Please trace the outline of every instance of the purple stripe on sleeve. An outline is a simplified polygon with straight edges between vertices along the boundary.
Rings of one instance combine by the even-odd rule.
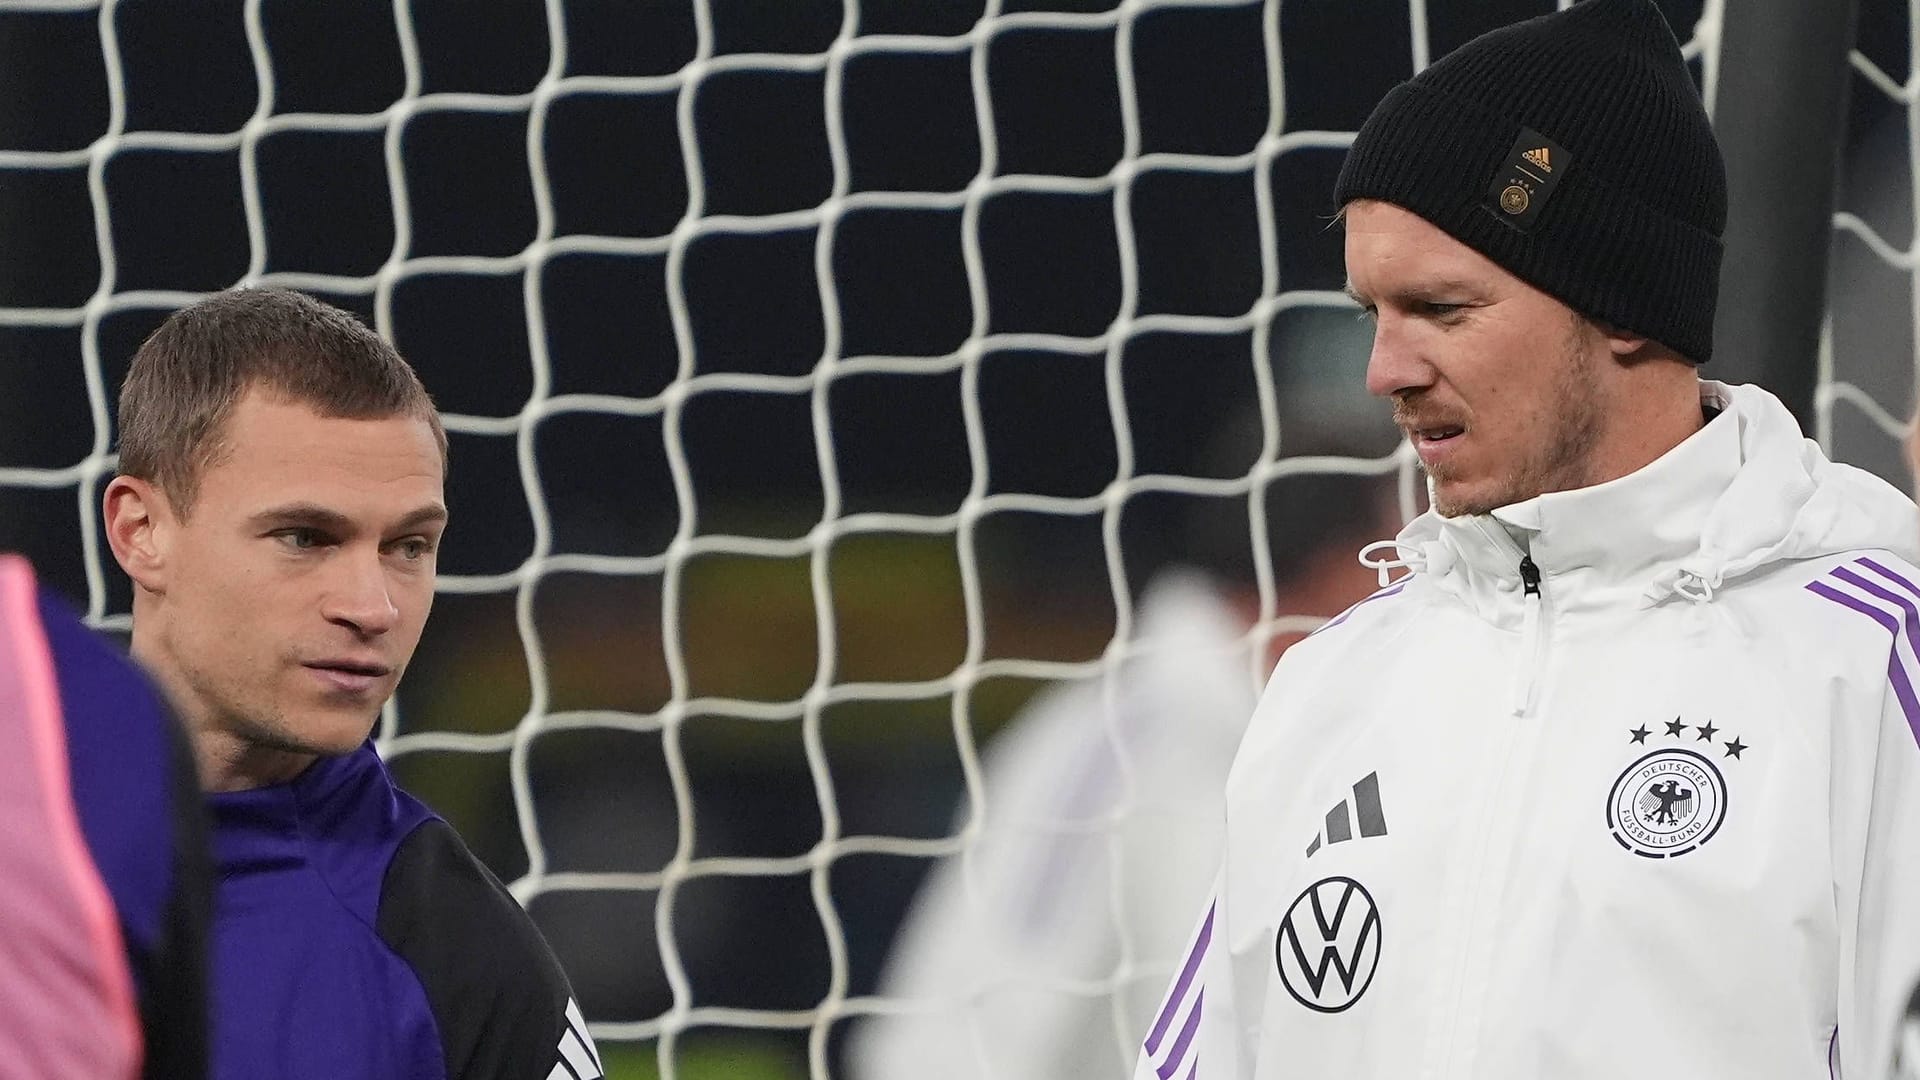
[[[1920,700],[1916,700],[1914,690],[1902,664],[1896,647],[1890,650],[1888,669],[1889,680],[1901,705],[1910,728],[1914,732],[1916,740],[1920,740]],[[1853,596],[1839,591],[1822,581],[1815,581],[1805,586],[1809,591],[1866,615],[1882,625],[1897,639],[1901,631],[1900,623],[1889,613]]]
[[[1831,576],[1899,607],[1904,614],[1904,625],[1909,646],[1920,650],[1920,609],[1916,607],[1913,599],[1891,590],[1846,568],[1838,568]]]
[[[1904,616],[1904,626],[1910,647],[1920,648],[1920,612],[1911,598],[1901,595],[1846,568],[1840,568],[1833,572],[1832,577],[1845,582],[1878,598],[1893,604],[1900,608]]]
[[[1405,582],[1400,582],[1366,597],[1315,630],[1316,634],[1335,627],[1343,623],[1355,612],[1365,605],[1373,601],[1399,594],[1405,587]]]
[[[1195,998],[1194,1005],[1185,1024],[1170,1051],[1166,1060],[1156,1071],[1162,1080],[1170,1080],[1182,1062],[1197,1032],[1202,1013],[1204,1001],[1204,989]]]
[[[1856,563],[1903,587],[1906,591],[1915,597],[1920,599],[1920,589],[1910,580],[1873,559],[1864,557],[1855,561]]]
[[[1196,975],[1209,945],[1217,903],[1211,904],[1181,972],[1145,1042],[1145,1048],[1149,1054],[1156,1053],[1187,991]]]
[[[1198,1053],[1195,1053],[1189,1064],[1188,1070],[1183,1080],[1196,1080],[1198,1064]]]

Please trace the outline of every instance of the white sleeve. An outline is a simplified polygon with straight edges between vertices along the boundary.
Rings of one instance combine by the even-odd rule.
[[[1904,1080],[1920,1080],[1920,1016],[1911,1007],[1920,984],[1920,741],[1920,704],[1911,685],[1903,678],[1888,688],[1873,745],[1846,756],[1872,763],[1846,778],[1846,768],[1837,770],[1835,799],[1853,802],[1852,826],[1865,834],[1847,846],[1858,853],[1858,862],[1836,882],[1841,947],[1838,1058],[1840,1080],[1874,1080],[1891,1075]],[[1848,782],[1866,788],[1864,794],[1845,791]]]
[[[1063,989],[1067,981],[1096,981],[1111,967],[1115,947],[1105,838],[1098,831],[1050,829],[1045,824],[1076,816],[1064,803],[1091,785],[1098,807],[1108,800],[1100,766],[1107,753],[1099,696],[1083,685],[1043,698],[989,749],[984,775],[988,823],[966,853],[943,859],[929,875],[891,948],[880,992],[909,1009],[900,1015],[878,1015],[858,1026],[851,1049],[854,1076],[867,1080],[974,1080],[1053,1080],[1065,1061],[1084,1061],[1101,1050],[1111,1070],[1125,1065],[1105,998]]]
[[[1250,1062],[1243,1062],[1227,916],[1223,873],[1191,939],[1182,966],[1178,969],[1146,1035],[1134,1071],[1134,1080],[1240,1080],[1251,1075]]]
[[[849,1048],[855,1080],[1052,1080],[1125,1075],[1154,1016],[1154,996],[1182,961],[1184,943],[1222,857],[1225,781],[1252,704],[1240,626],[1216,598],[1158,585],[1142,606],[1142,640],[1155,643],[1115,671],[1112,685],[1098,678],[1049,689],[986,747],[978,830],[964,853],[943,859],[921,890],[890,951],[875,1014],[856,1024]]]

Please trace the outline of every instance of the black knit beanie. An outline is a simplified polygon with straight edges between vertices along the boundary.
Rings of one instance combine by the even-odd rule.
[[[1584,315],[1661,343],[1697,363],[1709,359],[1726,211],[1726,182],[1722,158],[1674,35],[1651,0],[1584,0],[1570,8],[1490,32],[1464,45],[1389,92],[1358,134],[1336,185],[1337,204],[1374,198],[1407,208]]]

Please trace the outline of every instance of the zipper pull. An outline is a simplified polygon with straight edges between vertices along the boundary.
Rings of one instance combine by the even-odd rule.
[[[1543,656],[1544,630],[1541,624],[1542,608],[1541,573],[1529,555],[1523,555],[1519,565],[1523,586],[1523,618],[1521,660],[1515,674],[1512,710],[1514,716],[1524,716],[1532,710],[1536,682]]]

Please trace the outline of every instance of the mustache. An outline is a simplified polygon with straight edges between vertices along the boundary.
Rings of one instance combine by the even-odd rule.
[[[1404,397],[1394,399],[1392,409],[1392,421],[1404,431],[1429,430],[1446,427],[1465,428],[1467,418],[1461,411],[1417,399]]]

